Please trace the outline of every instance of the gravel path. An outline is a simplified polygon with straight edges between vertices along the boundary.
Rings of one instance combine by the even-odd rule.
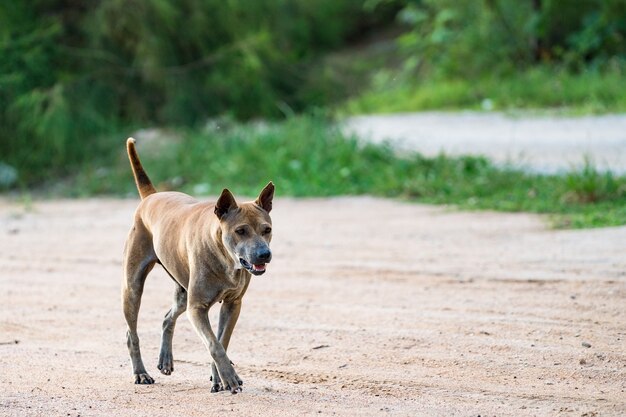
[[[441,152],[452,155],[475,154],[486,155],[499,164],[512,163],[527,169],[540,172],[562,172],[582,165],[585,158],[589,158],[600,169],[626,173],[626,114],[578,117],[559,117],[537,116],[512,117],[499,113],[479,113],[475,112],[447,113],[428,112],[424,113],[359,116],[346,120],[346,130],[379,143],[388,139],[402,149],[416,150],[426,155],[435,155]]]

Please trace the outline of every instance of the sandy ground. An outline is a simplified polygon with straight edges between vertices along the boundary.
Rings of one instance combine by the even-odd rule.
[[[626,261],[624,257],[625,227],[577,231],[548,231],[540,217],[522,214],[468,213],[366,197],[305,200],[278,199],[274,205],[274,259],[266,275],[253,278],[229,352],[245,385],[242,394],[210,394],[210,357],[184,315],[180,320],[174,340],[175,373],[167,378],[156,370],[161,321],[170,304],[174,285],[162,270],[156,268],[147,281],[139,323],[144,359],[157,384],[149,386],[134,386],[125,343],[125,326],[120,307],[121,253],[136,201],[98,200],[35,202],[32,209],[0,198],[0,416],[169,416],[258,415],[547,416],[626,416]]]
[[[455,112],[451,113],[424,112],[401,114],[358,116],[346,120],[346,130],[379,143],[388,139],[398,147],[417,151],[430,156],[443,152],[450,155],[485,155],[498,164],[511,164],[534,171],[551,173],[566,171],[580,167],[586,158],[599,169],[626,174],[626,114],[577,117],[534,116],[526,114],[515,117],[495,112]]]

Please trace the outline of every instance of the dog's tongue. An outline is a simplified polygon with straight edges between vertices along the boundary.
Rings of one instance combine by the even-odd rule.
[[[253,270],[258,271],[263,271],[267,268],[265,268],[265,264],[254,264],[253,266]]]

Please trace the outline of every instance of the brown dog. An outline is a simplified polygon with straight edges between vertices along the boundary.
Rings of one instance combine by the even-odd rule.
[[[147,372],[142,362],[137,331],[137,320],[145,279],[156,263],[161,264],[176,283],[174,302],[164,319],[158,367],[164,375],[170,375],[173,370],[172,341],[176,320],[186,309],[191,323],[209,351],[213,360],[212,371],[212,393],[225,389],[235,393],[241,390],[242,383],[226,354],[226,350],[241,309],[241,300],[249,284],[251,275],[262,275],[271,259],[269,245],[272,234],[270,213],[275,186],[270,182],[255,201],[238,204],[229,190],[224,189],[216,203],[202,203],[185,194],[176,192],[161,192],[157,193],[141,164],[135,149],[135,139],[128,138],[127,149],[136,184],[142,200],[135,213],[133,226],[126,241],[124,261],[125,275],[122,291],[123,310],[128,325],[127,342],[136,384],[151,384],[155,381]],[[218,334],[214,335],[207,313],[212,305],[221,301]]]

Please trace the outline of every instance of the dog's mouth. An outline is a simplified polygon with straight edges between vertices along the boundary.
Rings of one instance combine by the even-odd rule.
[[[266,270],[266,264],[252,264],[248,262],[244,259],[243,258],[239,258],[241,265],[247,270],[254,275],[262,275]]]

